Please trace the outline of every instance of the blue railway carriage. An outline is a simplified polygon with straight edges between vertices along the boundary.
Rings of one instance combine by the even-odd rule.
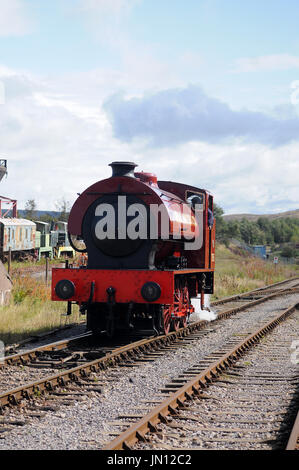
[[[36,230],[36,224],[30,220],[15,218],[0,218],[0,255],[3,261],[7,258],[10,248],[13,258],[24,258],[30,255],[35,256]]]

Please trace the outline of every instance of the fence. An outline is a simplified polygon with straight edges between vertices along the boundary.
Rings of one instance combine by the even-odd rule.
[[[254,248],[239,240],[235,239],[230,239],[230,242],[237,246],[239,248],[244,250],[248,252],[252,255],[258,258],[263,259],[269,263],[273,263],[273,258],[268,258],[266,259],[261,256],[256,252],[255,252]],[[278,263],[289,264],[298,264],[299,260],[293,257],[292,258],[288,258],[280,256],[278,258]]]

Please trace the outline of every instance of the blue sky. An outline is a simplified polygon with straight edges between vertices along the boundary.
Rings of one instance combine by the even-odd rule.
[[[56,201],[64,197],[72,203],[85,187],[110,174],[109,162],[122,159],[136,161],[141,169],[156,172],[161,179],[173,179],[207,188],[215,194],[216,202],[228,213],[246,212],[269,213],[298,208],[299,124],[299,42],[299,4],[297,0],[252,0],[248,2],[237,0],[77,0],[0,0],[0,82],[5,91],[0,107],[0,156],[8,158],[9,176],[1,182],[1,193],[17,199],[21,208],[28,199],[35,198],[39,209],[55,209]]]

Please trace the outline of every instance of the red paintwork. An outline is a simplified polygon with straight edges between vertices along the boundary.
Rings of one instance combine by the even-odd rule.
[[[52,300],[62,301],[55,293],[55,286],[60,280],[67,279],[73,282],[75,286],[75,296],[67,300],[76,301],[80,303],[88,301],[90,293],[91,282],[95,282],[94,302],[107,302],[108,298],[106,289],[113,286],[116,290],[115,297],[115,301],[121,303],[127,303],[131,301],[138,303],[147,303],[143,298],[141,294],[141,288],[146,282],[153,281],[158,283],[161,288],[161,297],[156,301],[151,303],[173,304],[174,300],[174,283],[175,275],[200,272],[199,270],[154,271],[146,270],[103,270],[72,268],[52,268]]]
[[[134,175],[136,178],[145,183],[157,185],[157,177],[155,174],[146,172],[135,172]]]
[[[136,303],[146,303],[141,294],[141,288],[147,282],[152,281],[156,282],[160,285],[162,293],[160,299],[156,303],[173,303],[173,272],[169,271],[127,270],[93,270],[71,268],[67,269],[61,268],[52,269],[52,275],[53,281],[52,286],[52,300],[61,300],[55,293],[54,287],[60,279],[67,279],[73,282],[75,286],[76,292],[75,296],[69,300],[81,302],[85,302],[89,300],[91,282],[95,281],[95,292],[93,301],[98,302],[107,302],[108,298],[106,289],[112,286],[116,289],[115,298],[115,302],[126,303],[132,301]]]
[[[208,269],[215,270],[215,232],[216,222],[214,219],[214,225],[211,231],[208,227],[208,199],[213,197],[208,191],[191,186],[179,183],[167,181],[158,181],[158,185],[162,190],[173,194],[183,200],[186,198],[187,191],[198,193],[199,192],[205,194],[204,224],[203,237],[203,247],[199,250],[195,250],[185,251],[184,254],[188,261],[188,266],[194,268]],[[210,238],[210,231],[211,233],[211,241]]]
[[[147,205],[151,204],[164,207],[168,215],[170,228],[169,232],[170,236],[174,236],[179,233],[187,237],[197,235],[199,229],[191,209],[185,204],[185,200],[161,190],[156,184],[150,183],[145,183],[136,178],[126,177],[114,177],[95,183],[82,193],[75,202],[71,210],[68,222],[68,231],[74,235],[82,236],[82,226],[83,218],[89,206],[95,201],[103,195],[107,193],[120,193],[121,189],[121,195],[136,195]],[[178,230],[177,222],[183,219],[181,213],[184,205],[185,212],[189,214],[191,222],[187,226],[185,222],[185,232],[180,233],[181,227]],[[158,221],[158,234],[161,235],[161,225]],[[148,179],[153,179],[152,174]]]

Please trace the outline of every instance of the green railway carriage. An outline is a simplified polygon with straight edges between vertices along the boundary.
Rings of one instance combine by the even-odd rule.
[[[42,256],[48,257],[52,259],[53,259],[53,248],[51,244],[50,224],[45,222],[39,221],[35,221],[36,227],[36,242],[35,244],[37,252],[38,258],[40,260]]]

